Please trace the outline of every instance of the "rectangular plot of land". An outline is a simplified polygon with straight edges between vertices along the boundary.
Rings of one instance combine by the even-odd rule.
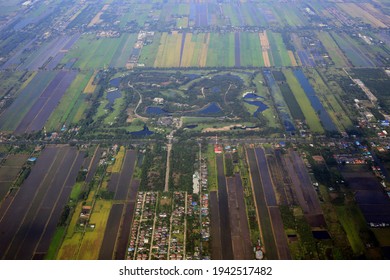
[[[111,260],[113,257],[114,249],[116,242],[121,219],[124,206],[124,204],[114,204],[111,209],[110,212],[104,236],[99,255],[99,260]]]
[[[218,199],[220,222],[221,233],[222,253],[222,259],[229,260],[233,259],[232,241],[231,234],[231,228],[229,218],[229,210],[227,192],[226,183],[226,179],[224,173],[224,164],[222,155],[217,155],[216,158],[217,163],[218,181]]]
[[[263,188],[267,203],[268,206],[277,206],[275,194],[273,187],[273,185],[269,171],[267,162],[264,150],[261,148],[256,148],[255,150],[260,173],[263,186]]]
[[[291,259],[291,255],[290,254],[286,236],[284,229],[283,223],[279,207],[269,207],[269,210],[272,222],[273,232],[274,230],[275,239],[280,259],[285,260]]]
[[[6,160],[3,166],[16,167],[22,167],[22,165],[26,162],[29,157],[29,155],[22,154],[18,154],[16,155],[9,155]]]
[[[27,132],[31,132],[41,130],[49,117],[76,76],[78,72],[72,71],[70,72],[62,71],[57,74],[57,76],[53,80],[41,94],[34,104],[22,120],[18,126],[15,130],[15,133],[20,134]]]
[[[211,235],[211,258],[214,260],[221,260],[222,258],[221,236],[221,232],[220,221],[218,203],[217,192],[211,190],[210,195],[210,213]]]
[[[114,199],[117,200],[123,200],[127,199],[127,195],[130,187],[130,183],[133,173],[135,164],[136,156],[136,151],[132,150],[127,150],[126,154],[122,168],[119,179]]]
[[[20,168],[16,167],[2,166],[0,168],[0,182],[5,182],[14,181],[19,173],[20,172]]]
[[[134,212],[135,206],[135,202],[131,202],[127,204],[126,205],[125,210],[121,227],[120,229],[118,238],[114,255],[114,259],[119,260],[124,260],[126,256],[128,242],[129,240],[131,227],[133,219]]]
[[[278,259],[278,254],[274,236],[272,230],[272,226],[265,198],[258,167],[255,153],[253,149],[247,149],[248,163],[249,163],[251,180],[252,180],[252,186],[254,193],[255,202],[260,228],[262,235],[264,243],[265,251],[265,255],[267,259]]]
[[[0,182],[0,203],[1,203],[4,197],[5,197],[9,190],[12,185],[12,182]]]
[[[9,245],[14,235],[18,229],[26,213],[30,207],[32,199],[39,189],[42,178],[44,178],[47,171],[57,156],[58,149],[54,148],[46,148],[39,158],[36,164],[32,169],[31,173],[19,190],[0,222],[0,232],[2,232],[2,237],[0,240],[0,258],[3,258]]]
[[[12,253],[12,248],[19,248],[15,256],[16,259],[30,259],[34,256],[35,249],[41,239],[47,228],[48,222],[51,218],[55,209],[61,212],[70,195],[70,191],[67,192],[67,196],[60,199],[67,185],[74,183],[82,162],[83,156],[77,152],[75,148],[64,147],[64,156],[60,152],[58,158],[63,158],[56,171],[53,167],[49,174],[53,178],[45,194],[40,206],[32,207],[28,210],[32,213],[36,213],[34,219],[33,216],[28,214],[24,224],[19,230],[8,253],[10,257]],[[60,217],[56,215],[56,219],[52,222],[51,226],[56,226]],[[44,240],[49,242],[52,236],[45,236],[49,240]],[[36,207],[40,207],[35,212]]]
[[[355,198],[358,204],[384,204],[389,203],[390,205],[389,197],[384,194],[383,192],[379,191],[368,191],[360,190],[355,194]]]
[[[22,185],[19,191],[12,202],[11,202],[0,223],[0,229],[3,234],[0,243],[2,257],[9,259],[30,259],[34,256],[36,247],[40,241],[49,243],[59,219],[63,208],[69,197],[71,188],[74,184],[83,160],[83,153],[79,153],[76,148],[72,148],[67,146],[60,147],[52,146],[47,146],[38,159],[36,164],[32,169],[30,175]],[[51,235],[44,234],[48,227],[52,227]]]
[[[253,253],[250,238],[248,222],[245,205],[243,193],[243,189],[241,179],[237,173],[234,177],[227,178],[228,189],[230,221],[231,229],[233,252],[234,259],[244,260],[249,259],[253,259]]]
[[[15,100],[0,116],[0,129],[10,131],[15,129],[19,124],[26,114],[37,100],[43,91],[50,85],[52,80],[58,72],[51,71],[47,72],[44,71],[37,73],[31,81],[26,87],[22,89]]]

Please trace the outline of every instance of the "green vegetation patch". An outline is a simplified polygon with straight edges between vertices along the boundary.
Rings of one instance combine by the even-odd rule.
[[[291,71],[286,69],[283,72],[291,89],[293,94],[301,109],[304,115],[306,122],[310,128],[312,132],[317,133],[324,133],[324,130],[316,113],[310,103],[304,91],[296,79],[294,75]]]
[[[90,71],[85,71],[78,74],[76,78],[65,93],[60,102],[60,103],[53,112],[48,120],[46,124],[46,129],[50,131],[51,130],[56,130],[60,129],[63,124],[69,125],[73,119],[71,113],[79,108],[80,104],[79,100],[80,96],[84,95],[83,91],[93,73]],[[84,98],[81,99],[84,101]]]

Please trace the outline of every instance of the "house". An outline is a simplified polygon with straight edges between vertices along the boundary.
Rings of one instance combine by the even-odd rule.
[[[222,146],[218,144],[215,144],[214,148],[214,152],[217,154],[221,154],[223,150]]]

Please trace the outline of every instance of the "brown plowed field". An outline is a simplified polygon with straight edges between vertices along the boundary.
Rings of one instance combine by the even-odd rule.
[[[283,260],[287,260],[291,259],[291,257],[288,245],[287,238],[285,233],[282,219],[279,207],[269,207],[269,210],[272,222],[272,226],[274,231],[275,239],[277,246],[279,254],[279,258]]]
[[[221,260],[222,258],[221,236],[221,231],[220,222],[219,211],[217,193],[216,191],[211,191],[210,194],[210,212],[211,234],[211,259],[216,260]]]
[[[268,169],[268,166],[264,150],[261,148],[256,148],[255,151],[257,159],[257,163],[259,168],[261,178],[264,192],[266,199],[266,201],[268,206],[277,206],[275,192],[274,192],[272,180]]]
[[[224,173],[224,163],[222,155],[218,154],[216,157],[217,165],[218,189],[218,199],[220,222],[221,233],[222,255],[222,259],[227,260],[232,260],[233,258],[232,240],[231,233],[231,229],[229,217],[229,210],[227,192],[226,183],[226,179]]]
[[[131,227],[133,220],[134,213],[136,200],[136,194],[137,194],[140,182],[139,180],[132,180],[128,198],[130,202],[126,204],[126,208],[121,225],[120,231],[116,247],[115,256],[114,258],[118,260],[122,260],[126,258],[127,247],[129,239]]]
[[[287,167],[288,173],[292,180],[299,203],[305,214],[308,222],[311,227],[326,227],[325,221],[320,203],[316,192],[311,182],[310,178],[303,161],[295,151],[289,149],[289,155],[285,157],[285,163]]]
[[[132,150],[128,150],[126,153],[122,168],[121,170],[117,188],[116,187],[116,192],[114,198],[116,200],[126,200],[127,196],[130,186],[131,179],[133,174],[135,163],[137,157],[136,155],[136,151]]]
[[[92,158],[92,162],[90,165],[87,176],[85,181],[88,183],[90,183],[92,180],[95,173],[101,156],[104,150],[105,149],[99,148],[98,149],[95,154],[93,160]]]
[[[118,234],[121,219],[124,206],[124,204],[114,204],[111,208],[102,244],[100,249],[99,256],[99,260],[110,260],[113,258],[113,254]]]
[[[234,259],[243,260],[249,260],[254,258],[250,237],[248,221],[246,211],[242,182],[239,174],[236,174],[235,177],[227,178],[228,191],[229,201],[229,207],[231,230],[233,250]]]
[[[272,155],[267,158],[270,171],[274,184],[276,190],[276,194],[277,200],[278,205],[288,205],[288,203],[287,196],[283,179],[284,177],[283,172],[281,166],[278,165],[274,156]]]

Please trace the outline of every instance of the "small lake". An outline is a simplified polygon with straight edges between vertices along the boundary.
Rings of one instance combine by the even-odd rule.
[[[154,132],[149,130],[147,126],[144,126],[143,130],[132,132],[130,132],[131,135],[137,137],[143,137],[148,136],[154,134]]]
[[[264,98],[256,94],[252,93],[247,93],[242,97],[245,99],[253,99]]]
[[[117,77],[119,78],[115,78],[111,80],[110,81],[109,83],[111,87],[116,87],[118,88],[122,79],[123,78]]]
[[[269,108],[268,106],[261,101],[258,100],[250,101],[245,100],[244,102],[258,107],[256,111],[253,114],[253,116],[256,116],[257,114],[262,112]]]
[[[198,114],[206,115],[209,114],[217,114],[221,112],[222,112],[222,110],[218,104],[219,103],[213,102],[212,102],[204,108],[196,112]]]
[[[160,107],[154,106],[148,106],[145,111],[146,114],[153,115],[165,115],[170,113]]]
[[[189,125],[185,126],[185,128],[192,129],[198,127],[198,125],[196,124],[191,124],[193,125]]]
[[[114,105],[116,99],[121,98],[122,96],[121,92],[118,90],[113,91],[107,92],[107,99],[109,103],[108,103],[106,107],[110,107]]]

